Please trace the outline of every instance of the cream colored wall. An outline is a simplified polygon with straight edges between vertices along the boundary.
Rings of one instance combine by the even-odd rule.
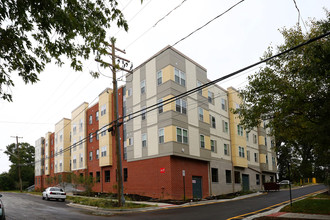
[[[41,138],[39,138],[39,139],[35,141],[35,176],[39,176],[43,175],[41,173],[42,166],[41,165],[42,154],[41,156]]]
[[[134,158],[141,158],[142,156],[142,143],[141,134],[141,130],[139,130],[134,132],[134,145],[133,149],[134,154]],[[140,119],[141,121],[141,118]]]
[[[148,126],[156,125],[157,124],[157,120],[158,110],[154,110],[149,112],[146,114],[147,127]],[[155,96],[151,98],[146,101],[146,106],[151,106],[156,104],[157,102],[157,97]],[[141,117],[137,117],[140,119],[141,121]]]
[[[69,119],[64,118],[59,122],[55,125],[55,139],[54,148],[57,149],[58,154],[55,158],[54,163],[54,173],[66,172],[70,172],[70,150],[68,150],[71,144],[70,140],[71,120]],[[60,161],[62,161],[62,170],[60,170]],[[60,153],[59,153],[61,146],[64,152]],[[62,142],[60,139],[60,134],[62,134]],[[56,163],[57,165],[57,170],[56,172],[55,165]],[[56,134],[57,136],[57,142],[56,139]]]
[[[200,138],[199,129],[195,127],[191,126],[188,127],[189,149],[190,155],[199,157],[200,155]]]
[[[199,126],[199,122],[198,109],[198,103],[197,101],[193,99],[188,96],[187,101],[187,107],[188,123],[197,127]],[[192,109],[194,110],[191,110]]]
[[[73,128],[71,128],[71,134],[72,136],[71,141],[71,145],[75,144],[74,143],[74,139],[77,142],[79,142],[79,137],[81,137],[82,141],[87,135],[86,114],[86,112],[88,107],[88,103],[84,102],[74,110],[72,111],[71,116],[72,120],[71,122],[72,124],[76,124],[76,134],[73,133]],[[86,152],[87,148],[87,144],[84,140],[81,145],[79,144],[76,146],[75,151],[72,151],[71,158],[72,170],[86,169],[87,167],[87,157]],[[77,159],[76,168],[73,167],[73,159],[75,155]],[[83,156],[83,162],[81,168],[80,165],[80,154],[84,155]],[[80,130],[80,120],[82,120],[83,124],[82,130]]]
[[[157,154],[159,153],[158,146],[158,128],[156,124],[155,126],[149,127],[148,126],[147,133],[147,140],[148,156],[158,155]]]
[[[113,120],[112,115],[112,94],[113,94],[111,89],[107,89],[109,90],[105,91],[99,95],[99,129],[108,124]],[[112,153],[112,136],[106,130],[106,135],[102,137],[100,131],[99,134],[99,164],[101,167],[106,166],[112,165],[113,161],[112,160],[113,151]],[[106,157],[102,157],[101,154],[102,150],[101,150],[105,145],[107,152]],[[106,114],[102,116],[101,115],[101,107],[106,104]],[[105,127],[108,128],[110,127]]]
[[[50,150],[50,146],[51,142],[50,137],[51,133],[49,132],[48,131],[45,135],[45,175],[50,175],[50,168],[51,170],[50,159],[51,155]],[[46,167],[46,163],[47,165],[47,170]]]
[[[164,142],[176,141],[176,127],[174,126],[168,126],[164,128]]]
[[[132,87],[132,91],[133,105],[134,106],[140,103],[141,99],[141,95],[140,82],[140,69],[139,69],[133,73]]]
[[[175,111],[175,102],[172,102],[163,106],[163,110],[164,112],[169,111]],[[173,95],[170,95],[163,97],[163,101],[165,101],[173,97]]]
[[[197,84],[196,66],[196,65],[191,62],[190,61],[186,59],[186,80],[187,90],[190,90],[196,88]],[[191,97],[196,100],[197,100],[197,93],[192,93],[194,94],[188,95]]]
[[[146,98],[148,99],[151,97],[156,95],[157,91],[156,74],[156,65],[155,58],[151,60],[146,64]]]

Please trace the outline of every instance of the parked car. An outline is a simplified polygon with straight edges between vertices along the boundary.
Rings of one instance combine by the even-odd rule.
[[[58,187],[49,187],[47,188],[46,188],[44,192],[42,194],[42,198],[43,200],[47,199],[48,200],[52,199],[61,200],[64,202],[66,198],[66,193],[63,191],[64,190]]]
[[[2,201],[0,198],[0,220],[5,220],[6,219],[5,214],[4,206]],[[1,197],[2,197],[1,193],[0,196]]]
[[[282,181],[278,183],[281,185],[289,185],[290,183],[290,181],[288,180],[282,180]]]

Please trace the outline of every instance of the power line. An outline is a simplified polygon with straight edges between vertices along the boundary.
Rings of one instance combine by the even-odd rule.
[[[209,21],[189,34],[183,38],[172,45],[173,48],[176,44],[177,44],[189,37],[193,34],[200,30],[209,24],[223,15],[227,13],[232,9],[244,1],[245,0],[241,0],[241,1],[235,4],[225,11]]]
[[[161,102],[157,103],[145,108],[123,116],[117,119],[112,121],[93,133],[91,134],[97,134],[97,132],[106,130],[106,127],[110,126],[113,124],[117,124],[118,120],[120,122],[118,126],[135,118],[152,111],[158,109],[159,106],[163,106],[171,103],[183,97],[187,96],[204,88],[206,88],[219,82],[236,75],[244,71],[261,64],[278,57],[282,55],[290,52],[304,46],[330,35],[330,31],[326,33],[318,36],[314,38],[308,40],[300,44],[279,53],[270,57],[255,63],[236,71],[214,80],[195,88],[180,94]],[[68,150],[75,146],[79,143],[84,143],[89,136],[72,145],[61,151],[64,152]],[[113,127],[113,126],[108,129],[109,132]],[[43,161],[43,159],[37,162]],[[132,115],[136,115],[132,117]]]
[[[185,1],[186,1],[188,0],[183,0],[182,2],[170,11],[164,16],[161,18],[152,26],[144,32],[138,37],[127,46],[126,45],[125,50],[127,49],[133,44],[137,41],[143,36],[151,30],[151,29],[156,27],[158,23],[159,23],[167,17],[175,10],[181,6]]]

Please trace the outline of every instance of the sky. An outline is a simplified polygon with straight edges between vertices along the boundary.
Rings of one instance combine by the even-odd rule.
[[[51,62],[39,76],[40,81],[35,84],[26,84],[16,74],[12,74],[15,85],[10,90],[13,96],[13,102],[0,100],[0,173],[10,170],[10,163],[4,151],[6,147],[16,141],[12,136],[20,136],[19,142],[27,142],[34,146],[37,139],[44,136],[48,131],[54,132],[55,124],[63,118],[71,118],[71,111],[84,102],[88,102],[91,106],[97,102],[99,94],[107,87],[112,87],[111,73],[109,69],[101,69],[93,58],[84,62],[84,71],[76,72],[70,68],[68,62],[60,68]],[[298,20],[298,11],[293,0],[245,0],[228,12],[213,21],[203,28],[176,44],[175,48],[207,69],[208,79],[213,80],[259,61],[268,46],[275,46],[284,42],[279,30],[284,27],[289,28],[297,24]],[[120,30],[114,25],[108,30],[109,36],[113,36],[117,39],[116,48],[125,49],[126,54],[117,54],[133,62],[133,67],[136,67],[165,47],[174,44],[195,30],[222,13],[240,1],[236,0],[221,1],[217,0],[166,0],[143,0],[142,5],[140,0],[118,0],[119,6],[128,22],[129,31]],[[303,23],[307,24],[310,18],[320,19],[325,17],[324,7],[330,11],[330,0],[295,0],[300,13],[300,24],[305,31]],[[225,89],[231,86],[241,90],[247,83],[247,76],[256,72],[261,67],[257,67],[217,84]],[[92,70],[101,72],[100,77],[95,79],[88,73]],[[118,72],[117,76],[122,80],[123,72]],[[123,85],[125,81],[119,81],[119,85]]]

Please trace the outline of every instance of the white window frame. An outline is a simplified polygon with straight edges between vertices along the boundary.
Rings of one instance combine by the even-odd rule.
[[[212,104],[213,104],[214,97],[214,93],[210,91],[208,91],[208,102]]]
[[[214,116],[210,115],[210,120],[211,126],[212,128],[216,128],[216,120]]]
[[[141,136],[142,142],[142,147],[147,147],[147,133],[143,133]]]
[[[183,99],[177,99],[175,103],[176,107],[175,105],[176,112],[179,112],[183,114],[187,114],[187,104],[185,100]]]
[[[107,154],[107,148],[108,147],[104,146],[102,147],[101,148],[101,157],[105,157]]]
[[[188,144],[188,131],[189,130],[185,129],[179,127],[176,127],[176,130],[177,142],[185,144]],[[181,133],[179,136],[178,131],[179,129]],[[183,134],[186,133],[186,136]],[[181,140],[178,139],[181,138]]]
[[[228,143],[227,145],[225,142],[224,147],[224,155],[229,156],[230,154],[230,150],[229,152],[230,147]]]
[[[157,72],[157,85],[161,85],[163,83],[162,80],[163,76],[162,78],[162,70],[161,70]]]
[[[199,81],[197,81],[196,86],[199,87],[203,85],[204,84]],[[202,89],[199,89],[197,93],[198,94],[202,96]]]
[[[144,120],[146,119],[146,106],[143,106],[142,108],[141,115],[141,119]]]
[[[204,148],[205,150],[205,136],[204,135],[200,135],[200,148]]]
[[[158,142],[161,144],[165,142],[164,128],[160,128],[158,131]]]
[[[101,116],[105,115],[106,113],[106,104],[105,104],[101,106]]]
[[[158,105],[158,111],[159,115],[161,113],[163,113],[163,104],[158,104],[163,102],[163,99],[162,98],[157,101]]]
[[[185,72],[182,71],[176,68],[175,67],[174,73],[175,71],[175,82],[176,82],[181,85],[184,86],[185,86],[186,82],[186,76]]]
[[[227,111],[227,100],[222,98],[221,99],[221,106],[222,110]]]
[[[239,146],[239,157],[245,158],[245,151],[244,147]]]
[[[211,150],[212,152],[216,152],[216,148],[217,144],[216,140],[212,140],[211,138],[210,142]]]
[[[204,121],[204,113],[203,108],[199,107],[198,108],[198,113],[199,119],[200,121]]]
[[[143,79],[140,83],[141,94],[144,94],[146,91],[146,81],[144,80]]]

